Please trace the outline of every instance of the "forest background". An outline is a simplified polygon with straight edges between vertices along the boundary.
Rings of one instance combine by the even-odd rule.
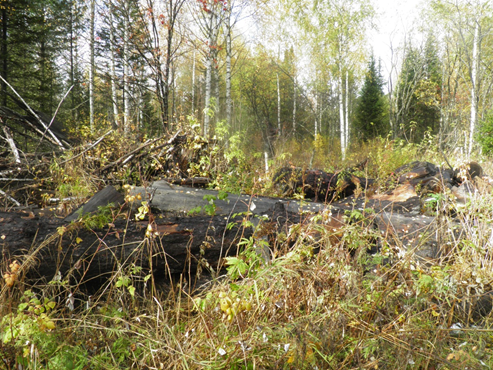
[[[58,118],[72,134],[95,133],[112,126],[125,133],[137,132],[152,136],[164,131],[174,132],[185,121],[206,137],[216,136],[225,145],[247,146],[249,152],[270,160],[289,148],[312,148],[315,160],[334,155],[344,158],[347,150],[365,140],[381,136],[415,143],[429,137],[442,148],[459,150],[464,156],[476,149],[478,126],[487,121],[492,102],[492,7],[488,1],[428,1],[417,5],[418,20],[406,23],[408,28],[396,39],[389,35],[385,62],[373,53],[372,43],[380,22],[394,22],[377,16],[382,3],[363,0],[339,1],[242,0],[98,1],[50,1],[0,0],[0,76],[0,105],[15,109],[7,82],[35,109]],[[482,132],[490,133],[491,127],[483,125]]]
[[[264,369],[436,369],[493,368],[492,314],[493,310],[492,206],[491,177],[470,178],[461,163],[475,158],[490,175],[493,146],[493,5],[487,0],[432,0],[419,3],[365,0],[0,0],[0,98],[2,213],[0,301],[0,369]],[[341,179],[333,189],[337,199],[350,177],[357,190],[337,215],[332,202],[318,214],[281,212],[279,217],[252,214],[254,195],[292,196],[305,205],[304,184],[288,194],[274,182],[272,174],[288,165],[322,169]],[[151,199],[134,193],[133,185],[145,187],[158,177],[181,185],[183,180],[202,180],[218,192],[204,196],[205,206],[174,219],[150,206]],[[125,202],[121,207],[108,205],[69,224],[61,219],[110,183]],[[250,193],[249,211],[228,215],[216,214],[216,204],[227,201],[228,193]],[[186,265],[172,273],[169,239],[181,234],[187,246],[178,250]],[[84,277],[100,256],[116,257],[108,272]],[[37,276],[45,256],[57,256],[52,276]],[[35,239],[20,243],[19,254],[8,251],[17,236]],[[221,254],[214,261],[205,259],[216,241]],[[407,181],[433,178],[433,189]],[[377,181],[364,193],[358,177]],[[35,113],[51,126],[49,130],[33,124]],[[396,201],[379,208],[369,198]],[[436,251],[420,260],[419,248]],[[176,201],[183,215],[184,189]],[[238,237],[228,245],[225,236],[229,231]],[[405,197],[401,215],[393,206]],[[161,270],[153,259],[167,261]],[[191,222],[193,226],[178,228],[179,222]],[[128,258],[119,250],[133,248]],[[128,242],[133,231],[140,239]],[[70,266],[62,277],[62,263]],[[119,245],[108,248],[110,238]],[[207,230],[201,240],[198,228]]]

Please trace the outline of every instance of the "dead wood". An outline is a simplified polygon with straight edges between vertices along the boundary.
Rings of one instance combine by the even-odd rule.
[[[63,124],[53,118],[55,117],[50,118],[45,113],[32,109],[24,100],[13,88],[11,85],[0,76],[0,79],[8,85],[12,90],[14,92],[15,96],[7,92],[6,93],[16,105],[27,113],[24,117],[11,110],[6,107],[0,107],[0,117],[4,117],[4,123],[7,124],[7,118],[13,118],[21,121],[29,126],[38,134],[63,150],[66,149],[66,145],[68,144],[67,138],[63,131]],[[65,141],[65,145],[61,143]],[[49,134],[46,137],[45,134]]]
[[[86,149],[85,149],[76,155],[63,161],[59,162],[59,165],[61,165],[70,161],[74,160],[79,157],[81,156],[90,150],[91,150],[101,143],[105,137],[113,133],[113,130],[110,130],[99,138],[93,143],[89,144]]]
[[[131,195],[141,194],[143,200],[147,200],[151,208],[151,215],[144,221],[135,221],[131,218],[118,218],[101,230],[89,231],[79,223],[66,223],[77,218],[77,212],[63,220],[52,220],[38,217],[32,213],[0,213],[0,235],[3,235],[2,256],[4,260],[18,259],[26,262],[26,276],[32,279],[52,279],[58,272],[64,277],[68,276],[78,282],[110,276],[123,265],[136,264],[156,274],[190,273],[200,266],[209,266],[216,268],[221,265],[223,256],[237,254],[240,238],[252,236],[253,230],[243,228],[241,221],[246,217],[266,216],[265,227],[269,240],[274,243],[280,229],[287,235],[291,225],[309,221],[312,215],[322,212],[330,216],[320,222],[339,238],[354,211],[359,212],[383,239],[391,245],[404,251],[411,250],[419,258],[427,260],[440,256],[442,242],[440,238],[442,226],[438,218],[422,215],[422,201],[416,190],[423,185],[418,179],[426,182],[431,177],[445,181],[444,171],[425,163],[421,163],[396,171],[394,181],[398,185],[388,192],[356,193],[337,202],[324,203],[247,195],[228,194],[227,199],[220,199],[217,191],[173,185],[163,181],[157,181],[146,187],[136,187]],[[90,212],[109,203],[122,204],[123,196],[112,187],[106,187],[82,207],[83,212]],[[213,217],[204,215],[205,208],[216,213]],[[190,211],[202,211],[200,215],[190,216]],[[140,202],[135,202],[134,207],[140,206]],[[233,228],[226,227],[232,222]]]
[[[38,280],[49,281],[59,273],[63,279],[70,278],[72,282],[84,283],[93,280],[99,281],[113,275],[119,268],[133,264],[143,267],[159,276],[181,273],[187,274],[195,271],[198,265],[216,268],[224,256],[236,254],[240,237],[248,237],[253,233],[248,229],[243,229],[241,222],[242,218],[227,220],[220,216],[212,217],[201,216],[190,218],[155,218],[153,222],[143,221],[137,222],[119,218],[102,230],[89,230],[79,224],[68,225],[61,220],[40,218],[33,214],[13,212],[8,213],[0,212],[0,235],[2,235],[1,253],[3,261],[11,261],[15,259],[24,264],[24,272],[29,281]],[[145,237],[149,224],[152,229],[151,236]],[[232,221],[233,227],[226,227]]]
[[[109,185],[97,193],[88,201],[82,206],[73,212],[68,216],[64,218],[64,221],[69,222],[76,220],[80,217],[92,213],[96,212],[101,207],[107,206],[111,204],[117,207],[124,203],[124,199],[123,195],[116,190],[113,186]]]
[[[329,173],[319,170],[304,169],[296,167],[283,167],[276,172],[273,177],[273,181],[276,187],[283,196],[292,196],[296,193],[303,194],[305,198],[311,199],[315,201],[329,202],[352,195],[358,189],[365,190],[373,184],[375,180],[356,176],[351,169],[334,173]]]
[[[290,215],[289,219],[291,223],[299,223],[307,217],[302,214],[309,213],[330,212],[334,218],[341,220],[343,216],[356,210],[367,217],[375,226],[382,235],[392,235],[396,244],[399,239],[405,240],[409,247],[420,250],[419,254],[426,256],[438,256],[439,248],[436,235],[431,235],[429,239],[417,237],[427,230],[436,230],[436,218],[422,215],[422,207],[421,200],[412,187],[406,191],[391,192],[385,197],[368,198],[361,194],[358,198],[354,195],[340,201],[328,204],[301,200],[230,194],[225,200],[218,199],[218,192],[213,190],[197,189],[171,185],[163,181],[157,181],[147,188],[136,188],[132,191],[133,195],[140,193],[143,199],[147,199],[151,207],[157,212],[184,216],[194,209],[203,209],[211,204],[210,197],[215,197],[214,204],[216,214],[225,216],[250,213],[259,216],[268,214],[273,209],[281,207]],[[336,229],[342,228],[346,225],[338,221],[330,226]]]
[[[140,160],[144,156],[149,154],[149,152],[144,152],[145,148],[146,149],[163,138],[164,136],[151,140],[148,140],[137,148],[132,150],[121,157],[115,161],[95,171],[100,174],[109,172],[111,170],[121,165],[125,164],[131,160]],[[181,131],[177,131],[175,135],[168,140],[165,144],[153,149],[153,150],[157,150],[161,149],[166,146],[171,146],[179,135]]]

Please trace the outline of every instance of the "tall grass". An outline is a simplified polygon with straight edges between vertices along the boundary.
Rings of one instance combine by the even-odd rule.
[[[349,220],[342,230],[335,231],[327,226],[325,216],[303,215],[303,222],[279,233],[267,259],[257,252],[266,242],[258,236],[243,242],[243,252],[226,262],[227,269],[197,285],[187,276],[176,276],[161,282],[136,265],[123,265],[96,291],[72,295],[74,288],[68,281],[38,282],[33,286],[19,272],[13,285],[7,284],[6,274],[14,273],[11,260],[3,260],[0,267],[3,275],[0,296],[0,369],[317,369],[438,369],[493,368],[491,316],[489,312],[493,279],[492,242],[493,199],[489,193],[476,194],[468,204],[459,206],[446,197],[438,206],[439,228],[431,231],[439,237],[441,255],[433,260],[418,260],[398,238],[386,239],[374,229],[371,219],[362,214]],[[399,166],[412,160],[427,158],[430,150],[382,139],[365,145],[364,150],[373,162],[368,171],[368,175],[385,176]],[[156,240],[148,239],[146,248],[162,248]],[[348,163],[361,159],[359,152],[348,156]],[[27,261],[19,261],[21,271],[27,267]],[[260,221],[258,228],[268,227]],[[449,209],[456,209],[453,218]]]

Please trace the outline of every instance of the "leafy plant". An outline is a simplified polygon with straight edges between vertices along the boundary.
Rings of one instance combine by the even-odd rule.
[[[1,332],[0,338],[3,343],[7,343],[14,342],[18,344],[22,343],[26,338],[55,329],[55,323],[50,316],[51,311],[56,307],[56,303],[48,298],[38,299],[31,290],[26,290],[23,295],[25,302],[18,305],[17,312],[4,316],[0,323]]]
[[[235,280],[241,277],[254,276],[262,261],[262,256],[261,249],[270,247],[265,240],[256,240],[253,236],[248,239],[244,239],[238,244],[243,248],[238,257],[225,257],[227,267],[227,271],[232,280]]]
[[[86,214],[81,217],[82,222],[86,228],[94,230],[98,229],[102,229],[114,220],[113,212],[114,204],[110,203],[105,206],[98,206],[98,210],[94,213],[90,213]],[[78,214],[82,214],[84,208],[81,208]]]
[[[214,216],[216,213],[216,205],[215,201],[217,200],[221,200],[229,202],[228,198],[228,194],[225,190],[220,190],[217,196],[213,195],[204,195],[203,198],[205,200],[209,203],[203,206],[198,206],[192,209],[188,212],[190,216],[191,215],[197,214],[201,212],[202,211],[206,214],[210,216]]]
[[[476,138],[481,147],[482,150],[485,155],[489,155],[493,153],[493,111],[490,111],[486,116],[481,122],[478,129],[478,133],[476,136]]]

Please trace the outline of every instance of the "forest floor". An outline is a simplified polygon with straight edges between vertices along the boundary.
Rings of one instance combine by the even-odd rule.
[[[336,230],[324,226],[328,216],[323,212],[304,222],[276,231],[275,238],[266,239],[257,216],[248,213],[242,214],[244,227],[252,229],[252,233],[238,242],[238,253],[223,259],[214,266],[199,258],[195,268],[178,275],[123,261],[109,276],[98,280],[96,285],[81,285],[68,275],[35,280],[28,272],[37,258],[35,244],[22,257],[3,254],[1,263],[0,304],[0,369],[434,369],[493,369],[493,331],[491,314],[493,298],[493,263],[492,248],[493,197],[490,191],[472,192],[463,203],[446,191],[431,193],[417,189],[428,216],[436,219],[441,228],[425,230],[421,239],[425,244],[430,237],[437,239],[439,253],[432,258],[416,258],[416,245],[411,248],[398,233],[381,234],[365,211],[354,209],[344,214],[344,226]],[[6,194],[24,204],[41,206],[59,217],[67,215],[105,185],[111,183],[126,194],[125,202],[142,202],[125,191],[132,185],[144,185],[157,178],[205,178],[209,188],[231,192],[279,196],[279,190],[272,181],[272,172],[288,163],[281,154],[266,174],[260,161],[237,151],[234,155],[202,140],[176,136],[150,141],[130,143],[109,135],[97,147],[83,146],[48,161],[38,160],[38,171],[18,169],[15,176],[31,176],[36,185],[20,186],[19,181],[3,188]],[[319,153],[314,166],[333,172],[370,159],[358,175],[382,180],[376,184],[382,194],[393,189],[388,180],[396,168],[416,160],[437,161],[441,156],[431,149],[380,139],[340,163]],[[137,220],[151,224],[149,209],[143,204],[131,207],[125,204],[109,212],[104,206],[97,214],[76,222],[97,234],[98,230],[125,219],[129,226]],[[289,161],[306,168],[310,154],[291,152]],[[138,248],[149,248],[160,243],[159,238],[146,233]],[[485,173],[493,173],[486,161],[481,159]],[[214,207],[202,210],[214,217]]]

